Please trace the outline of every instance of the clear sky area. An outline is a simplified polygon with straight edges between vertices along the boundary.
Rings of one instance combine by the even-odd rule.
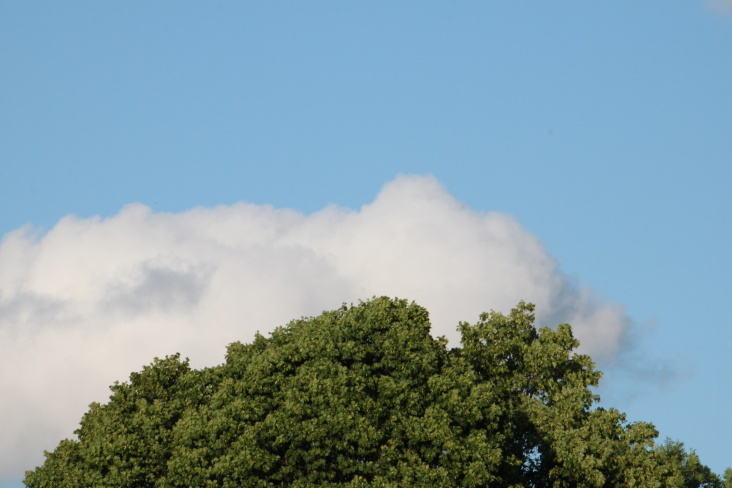
[[[108,387],[159,356],[181,352],[197,367],[222,363],[226,345],[296,319],[379,294],[413,299],[430,310],[434,331],[458,345],[455,326],[493,308],[507,313],[521,299],[536,303],[539,326],[568,322],[605,375],[599,390],[602,406],[627,412],[629,421],[653,421],[663,438],[679,439],[719,475],[732,464],[732,322],[728,309],[732,295],[732,1],[622,0],[610,2],[369,1],[253,2],[91,2],[0,2],[0,488],[22,487],[23,474],[43,461],[42,453],[73,433],[89,403],[107,399]]]

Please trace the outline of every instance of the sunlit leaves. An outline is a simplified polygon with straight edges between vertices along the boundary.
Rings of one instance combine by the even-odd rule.
[[[77,439],[63,441],[41,467],[27,474],[26,483],[30,488],[100,487],[161,488],[206,487],[326,487],[375,488],[425,486],[466,488],[675,487],[722,487],[720,480],[679,444],[654,445],[657,431],[648,423],[628,423],[622,412],[597,408],[593,389],[601,378],[589,357],[575,353],[578,344],[569,326],[535,329],[533,305],[521,303],[508,315],[492,312],[483,314],[475,325],[461,323],[462,346],[448,351],[445,340],[430,337],[427,311],[406,301],[377,298],[354,307],[344,307],[312,319],[295,320],[266,337],[258,335],[251,344],[231,343],[224,365],[196,371],[177,356],[155,361],[124,383],[114,385],[107,405],[93,404],[81,423]]]

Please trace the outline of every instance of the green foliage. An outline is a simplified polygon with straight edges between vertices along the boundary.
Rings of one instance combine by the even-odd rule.
[[[725,488],[725,483],[706,466],[702,464],[694,451],[686,451],[683,446],[683,443],[674,441],[667,439],[665,443],[657,447],[655,452],[656,456],[660,458],[661,462],[664,467],[664,476],[669,486],[677,487],[690,488],[702,487],[705,488]]]
[[[569,326],[535,329],[532,305],[521,303],[508,315],[484,313],[476,325],[460,324],[462,347],[447,350],[445,339],[430,337],[427,311],[406,301],[380,298],[294,322],[266,337],[258,335],[251,344],[230,344],[224,365],[196,371],[177,355],[153,362],[125,383],[114,385],[107,405],[92,404],[73,440],[63,440],[40,467],[26,474],[28,488],[131,487],[139,488],[210,487],[313,487],[389,488],[418,486],[515,488],[520,487],[731,487],[732,473],[726,475],[726,485],[679,443],[654,444],[657,433],[650,423],[628,423],[620,411],[597,408],[593,390],[601,377],[589,357],[574,352],[578,345]]]

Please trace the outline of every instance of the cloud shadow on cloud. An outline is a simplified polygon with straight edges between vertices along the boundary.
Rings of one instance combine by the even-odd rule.
[[[120,281],[109,285],[106,295],[100,302],[100,308],[111,313],[120,312],[128,316],[138,316],[143,314],[164,313],[175,310],[180,312],[194,309],[199,304],[208,288],[214,270],[202,265],[186,269],[177,269],[149,262],[139,265],[132,274],[131,282]]]

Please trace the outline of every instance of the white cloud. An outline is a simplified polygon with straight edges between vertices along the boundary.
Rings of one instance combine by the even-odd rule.
[[[16,477],[42,461],[42,449],[53,449],[61,438],[70,436],[90,401],[106,401],[110,384],[127,376],[152,360],[179,351],[197,367],[221,363],[226,345],[235,340],[249,341],[256,330],[266,332],[297,318],[377,295],[397,296],[417,301],[431,312],[434,335],[447,335],[457,346],[456,324],[462,320],[474,322],[480,312],[492,309],[508,312],[521,298],[536,303],[539,321],[551,326],[564,321],[572,323],[586,350],[598,358],[616,355],[630,322],[620,306],[599,301],[586,290],[573,286],[540,242],[508,214],[476,212],[457,201],[432,177],[402,176],[385,186],[374,202],[356,211],[330,207],[311,215],[244,203],[172,214],[153,213],[143,205],[129,205],[111,219],[66,217],[45,235],[35,235],[30,227],[8,233],[0,244],[0,414],[0,477]]]

